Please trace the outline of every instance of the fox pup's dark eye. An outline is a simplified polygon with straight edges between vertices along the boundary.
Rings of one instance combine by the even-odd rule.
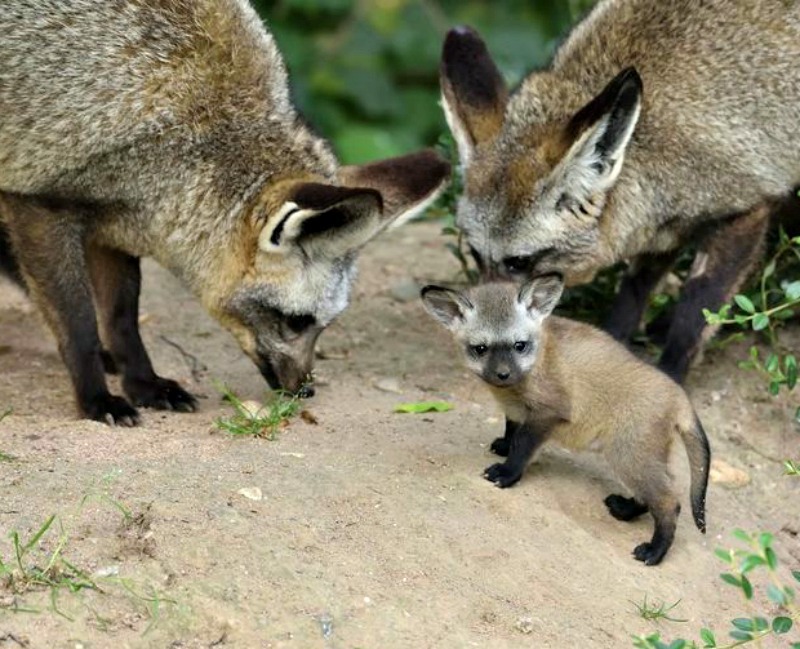
[[[530,347],[530,343],[527,341],[518,341],[514,343],[514,348],[516,352],[520,353],[524,353],[528,351]]]
[[[483,356],[488,350],[488,346],[481,344],[477,345],[474,345],[470,347],[473,354],[477,356]]]

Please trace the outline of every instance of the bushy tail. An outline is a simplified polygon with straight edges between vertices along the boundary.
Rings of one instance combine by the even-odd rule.
[[[693,413],[693,423],[688,426],[680,426],[679,430],[686,449],[690,465],[691,487],[691,502],[693,517],[697,527],[702,533],[706,533],[705,504],[710,464],[710,447],[704,429],[697,415]]]

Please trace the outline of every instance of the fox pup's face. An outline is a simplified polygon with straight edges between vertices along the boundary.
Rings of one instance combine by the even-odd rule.
[[[271,387],[306,396],[313,394],[311,383],[315,344],[321,332],[346,308],[356,271],[356,255],[365,244],[391,224],[412,216],[423,209],[433,200],[449,174],[449,165],[432,152],[427,151],[359,167],[343,167],[339,173],[340,185],[301,181],[289,181],[269,188],[253,210],[250,252],[244,254],[250,261],[215,310],[223,323],[235,336],[243,349],[257,365]]]
[[[559,301],[564,282],[556,274],[535,278],[518,289],[513,283],[492,283],[480,285],[467,293],[463,293],[435,286],[426,286],[422,292],[423,304],[429,313],[452,332],[463,352],[468,367],[490,385],[498,387],[508,387],[519,383],[537,363],[543,322]]]
[[[632,67],[622,72],[597,96],[579,109],[571,110],[568,104],[580,102],[581,87],[565,88],[547,76],[532,80],[510,99],[503,80],[478,34],[466,28],[458,28],[449,32],[443,50],[441,80],[446,117],[457,144],[464,175],[464,193],[458,206],[457,225],[463,230],[473,256],[484,278],[503,277],[519,279],[542,273],[559,272],[569,286],[589,282],[599,270],[616,262],[613,243],[605,240],[601,226],[604,207],[622,169],[625,154],[640,114],[642,82]]]

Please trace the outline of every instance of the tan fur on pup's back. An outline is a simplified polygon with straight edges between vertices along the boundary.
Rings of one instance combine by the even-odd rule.
[[[636,357],[602,331],[590,325],[552,315],[544,323],[538,363],[520,385],[507,388],[489,387],[496,399],[511,413],[524,404],[532,411],[544,407],[560,412],[566,421],[555,429],[552,439],[568,448],[601,450],[610,438],[626,434],[646,443],[651,440],[634,427],[641,422],[650,422],[656,412],[674,413],[674,421],[665,421],[663,434],[647,449],[630,446],[631,452],[662,452],[662,441],[672,440],[674,431],[669,428],[675,423],[689,428],[693,422],[693,412],[686,393],[671,379]]]

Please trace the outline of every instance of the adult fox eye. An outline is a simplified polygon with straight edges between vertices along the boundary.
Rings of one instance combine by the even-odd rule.
[[[301,334],[316,323],[315,318],[310,315],[293,315],[286,317],[284,322],[287,329],[292,333],[296,335]]]
[[[529,350],[530,344],[528,341],[518,341],[514,343],[514,348],[516,352],[520,353],[524,353]]]
[[[471,347],[471,351],[477,356],[482,356],[488,351],[488,347],[485,345],[475,345]]]
[[[531,257],[526,257],[518,256],[516,257],[508,257],[503,260],[503,264],[507,272],[514,274],[521,274],[527,272],[531,266]]]

